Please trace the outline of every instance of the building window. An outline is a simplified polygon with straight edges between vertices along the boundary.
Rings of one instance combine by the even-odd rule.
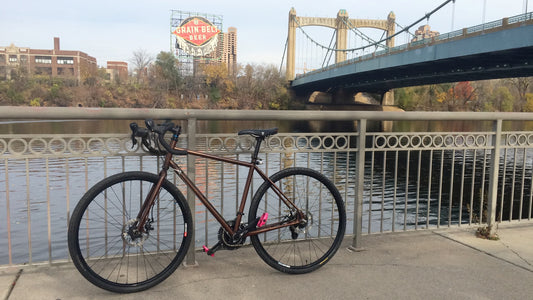
[[[36,67],[35,70],[35,74],[38,75],[52,75],[52,68],[48,67]]]
[[[74,60],[73,57],[58,57],[57,59],[57,63],[60,64],[66,64],[70,65],[74,64]]]
[[[9,62],[12,63],[16,63],[18,60],[16,55],[9,55]]]
[[[73,68],[65,67],[67,68],[62,67],[58,67],[57,70],[57,75],[62,76],[73,76],[74,74],[74,70]]]
[[[41,64],[51,64],[52,62],[52,58],[49,56],[36,56],[35,58],[35,62]]]

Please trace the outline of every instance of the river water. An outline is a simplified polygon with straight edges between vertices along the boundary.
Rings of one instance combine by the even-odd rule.
[[[372,185],[372,190],[365,190],[364,199],[365,216],[363,232],[398,230],[404,226],[408,229],[434,225],[439,221],[443,224],[452,219],[459,219],[461,223],[471,221],[472,214],[480,208],[466,209],[469,193],[465,194],[465,203],[436,203],[435,198],[446,199],[457,190],[446,186],[435,196],[438,187],[433,190],[416,191],[417,181],[426,182],[428,176],[417,177],[413,168],[408,171],[414,174],[398,172],[399,176],[385,178],[384,174],[406,169],[406,165],[415,163],[419,158],[428,159],[427,154],[419,153],[405,158],[392,155],[378,155],[366,158],[365,180]],[[67,216],[63,207],[58,214],[47,206],[44,194],[27,204],[25,199],[11,200],[10,208],[13,263],[24,263],[29,260],[28,229],[24,224],[29,206],[32,220],[31,233],[31,260],[35,262],[67,258],[66,233]],[[117,120],[60,120],[56,121],[0,121],[0,134],[74,134],[129,133],[129,121]],[[234,133],[241,129],[278,127],[280,132],[352,132],[356,130],[354,122],[314,122],[238,121],[198,121],[197,133]],[[346,184],[339,184],[347,202],[349,222],[348,229],[352,226],[353,217],[354,175],[354,156],[343,153],[325,155],[320,158],[313,156],[309,159],[311,168],[320,169],[330,178],[345,178]],[[465,132],[489,130],[493,127],[490,122],[394,122],[385,126],[378,122],[370,122],[368,130],[379,132],[384,126],[395,132]],[[64,197],[65,183],[65,170],[64,161],[48,165],[49,181],[38,171],[30,180],[31,188],[52,194],[50,198]],[[105,164],[99,159],[89,159],[94,175],[89,174],[90,180],[85,182],[84,159],[68,159],[69,172],[69,189],[84,189],[103,178],[101,171]],[[434,176],[455,176],[450,172],[468,168],[479,169],[475,176],[482,176],[483,156],[464,152],[447,152],[441,154],[447,157],[440,166],[449,171]],[[218,189],[224,186],[234,186],[236,178],[241,181],[246,175],[231,168],[223,169],[224,177],[230,179],[225,182],[209,179],[220,173],[220,165],[202,165],[197,175],[197,183],[200,188]],[[216,235],[216,228],[208,233],[205,224],[213,222],[201,208],[197,208],[197,235],[202,235],[205,231],[211,242]],[[6,222],[0,220],[0,265],[8,264]],[[109,173],[119,172],[124,164],[128,165],[128,159],[107,159],[105,163],[110,168]],[[17,179],[10,176],[10,192],[14,196],[19,188],[24,195],[26,181],[25,174],[18,179],[21,184],[13,186]],[[22,174],[26,167],[23,161],[10,160],[9,173]],[[504,126],[506,130],[520,130],[533,128],[533,124],[508,122]],[[423,165],[420,173],[427,174],[438,169],[439,152],[432,158],[438,163],[432,171],[434,163]],[[0,167],[0,195],[5,194],[6,167]],[[32,170],[42,170],[45,166],[45,160],[32,160]],[[235,212],[236,201],[221,210]],[[532,166],[523,162],[524,174],[530,174]],[[323,165],[332,161],[331,166],[350,166],[345,170]],[[402,180],[411,184],[406,188],[398,189]],[[156,161],[148,158],[143,163],[156,165]],[[71,199],[70,210],[76,205],[78,199]],[[0,198],[1,208],[6,207],[5,200]],[[405,203],[397,203],[402,197],[406,199]],[[134,164],[128,171],[139,167]],[[48,184],[49,191],[41,188]],[[198,238],[197,244],[206,242]],[[282,164],[281,159],[272,164]],[[48,233],[48,223],[53,231]],[[50,221],[46,217],[50,209]],[[429,199],[426,203],[418,198]],[[444,210],[440,205],[451,207]],[[50,233],[51,245],[47,242]],[[478,161],[477,165],[471,162]]]

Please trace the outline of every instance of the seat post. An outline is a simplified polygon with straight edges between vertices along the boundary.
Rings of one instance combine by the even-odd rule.
[[[256,143],[253,155],[252,156],[252,163],[255,164],[259,164],[258,157],[258,156],[260,149],[261,144],[264,139],[264,137],[262,137],[258,136],[260,137],[256,137]]]

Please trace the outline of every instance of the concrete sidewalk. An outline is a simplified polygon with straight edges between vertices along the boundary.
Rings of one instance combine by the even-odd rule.
[[[498,230],[499,241],[484,240],[475,237],[475,229],[452,229],[363,236],[364,251],[352,252],[347,249],[351,241],[347,238],[337,254],[326,266],[310,274],[298,275],[289,275],[278,272],[266,265],[256,254],[252,247],[243,248],[236,251],[219,251],[214,258],[198,253],[197,258],[200,267],[181,267],[163,283],[144,292],[124,295],[111,293],[94,286],[83,278],[71,264],[25,268],[0,271],[0,296],[6,297],[12,286],[8,299],[137,299],[141,297],[145,299],[179,298],[187,299],[392,299],[525,299],[533,297],[533,224],[502,225]]]

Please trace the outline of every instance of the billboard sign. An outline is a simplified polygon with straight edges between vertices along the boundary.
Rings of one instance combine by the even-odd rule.
[[[189,54],[195,56],[204,56],[215,50],[218,42],[218,35],[221,31],[209,21],[202,17],[196,16],[194,17],[190,17],[184,20],[173,32],[176,37],[176,42],[179,47]]]

